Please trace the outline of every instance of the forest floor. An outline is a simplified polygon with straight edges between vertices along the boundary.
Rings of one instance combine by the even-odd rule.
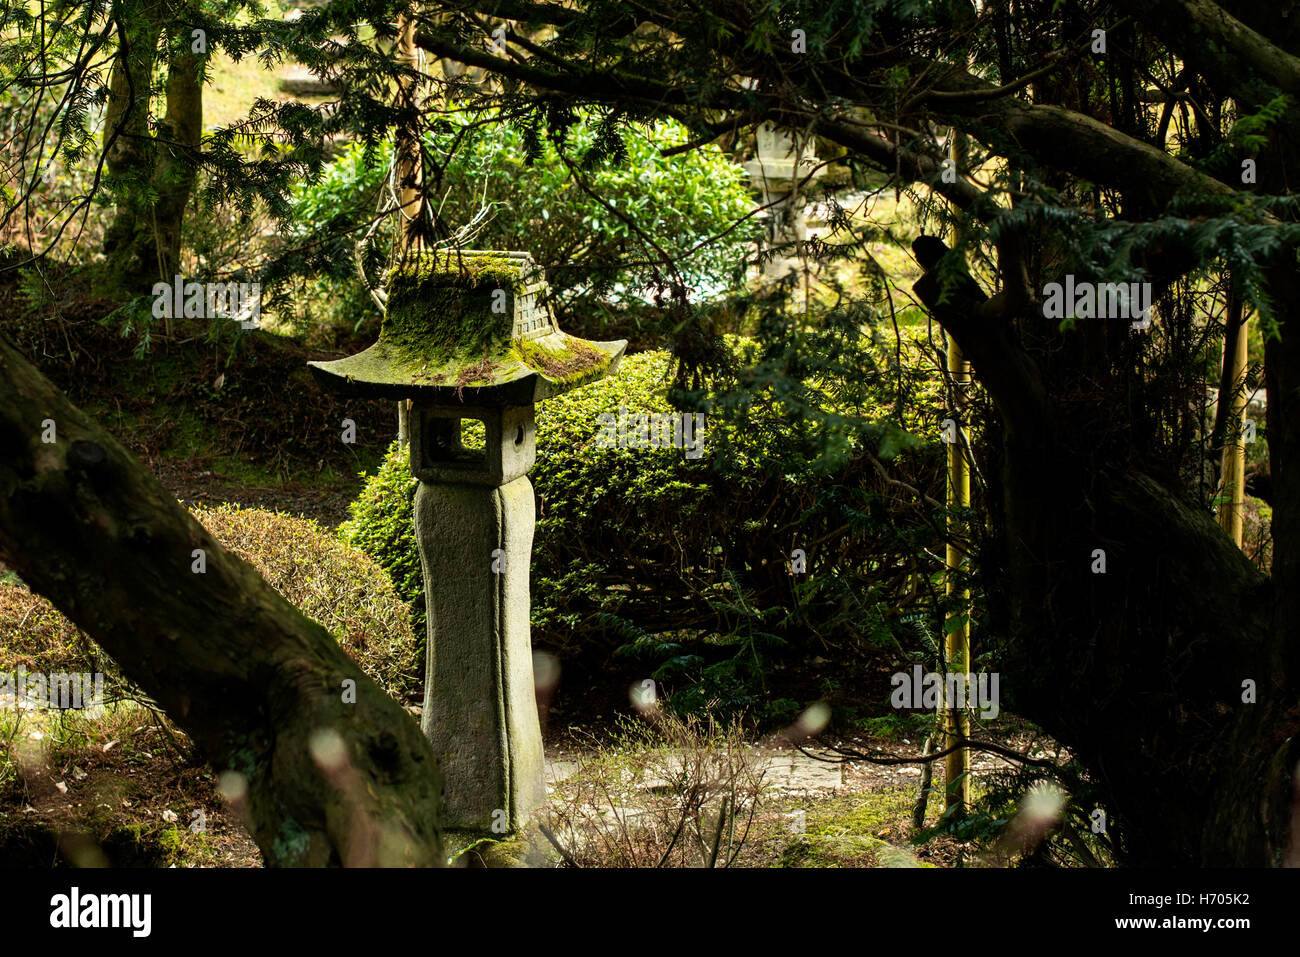
[[[700,734],[685,747],[634,734],[610,746],[594,747],[590,731],[575,728],[547,743],[548,806],[537,815],[577,866],[654,866],[667,856],[667,866],[701,866],[705,863],[688,840],[671,856],[667,842],[686,813],[689,833],[705,833],[714,825],[725,793],[742,812],[719,860],[746,867],[978,866],[987,860],[974,842],[943,833],[921,835],[911,824],[921,771],[917,765],[880,766],[862,762],[837,763],[835,748],[864,750],[886,758],[917,754],[920,742],[855,735],[802,749],[774,738],[750,742]],[[214,772],[196,758],[171,724],[137,704],[110,705],[98,720],[73,712],[6,712],[0,727],[14,773],[0,779],[0,867],[99,866],[154,867],[259,867],[261,854],[235,811],[218,795]],[[526,834],[532,846],[518,858],[545,866],[558,866],[561,857],[535,827]],[[1001,744],[1046,753],[1045,743],[1014,727],[994,736]],[[987,775],[1008,767],[1000,758],[976,754],[973,763],[974,791],[981,792]],[[935,788],[927,797],[927,826],[934,828],[943,809],[942,793]],[[473,863],[474,854],[457,859],[461,865]]]

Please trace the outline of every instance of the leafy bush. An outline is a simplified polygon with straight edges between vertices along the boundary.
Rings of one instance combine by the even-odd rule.
[[[226,504],[213,509],[194,507],[194,515],[222,544],[246,560],[281,595],[332,634],[360,667],[398,701],[412,700],[422,687],[423,667],[410,626],[410,611],[395,592],[385,573],[374,561],[338,540],[312,521],[266,510],[241,508]]]
[[[779,655],[832,648],[845,655],[915,637],[904,613],[922,609],[938,621],[935,594],[942,586],[915,558],[924,548],[938,549],[938,527],[891,505],[887,485],[871,463],[892,453],[897,470],[908,482],[942,496],[941,451],[910,446],[898,430],[870,423],[823,442],[816,426],[789,429],[778,405],[752,404],[743,421],[709,419],[707,452],[695,462],[675,448],[622,448],[597,443],[601,413],[667,411],[672,359],[661,351],[625,357],[616,375],[540,404],[537,414],[537,463],[530,476],[538,498],[531,581],[533,641],[565,655],[622,651],[657,664],[653,676],[679,691],[673,701],[688,710],[753,711],[761,704],[765,663]],[[402,597],[418,608],[422,602],[422,583],[412,524],[413,481],[404,449],[393,446],[382,469],[366,483],[341,534],[390,572]],[[731,342],[738,362],[751,371],[763,367],[751,344]],[[792,575],[788,567],[795,548],[806,551],[806,574]]]
[[[62,672],[77,669],[93,659],[95,647],[81,631],[42,597],[31,592],[22,584],[0,584],[0,672],[11,672],[22,666],[30,672]]]
[[[328,630],[360,667],[398,701],[410,701],[421,690],[423,668],[410,627],[410,611],[397,596],[385,573],[365,555],[340,542],[311,521],[274,512],[223,505],[215,508],[194,507],[193,514],[221,543],[244,559],[292,604]],[[23,664],[31,672],[104,671],[107,689],[126,687],[117,667],[98,646],[43,598],[18,585],[0,585],[0,670],[11,671]]]
[[[419,482],[410,474],[408,450],[393,442],[374,476],[368,478],[359,496],[350,504],[350,518],[339,527],[339,536],[342,541],[364,553],[386,572],[397,594],[411,608],[411,625],[418,647],[423,651],[426,632],[425,600],[421,565],[413,527],[413,500]]]
[[[752,231],[737,227],[718,240],[695,249],[704,240],[723,233],[753,208],[741,169],[713,146],[666,158],[659,151],[687,141],[690,134],[675,122],[618,127],[621,150],[612,149],[610,134],[594,113],[583,113],[569,129],[563,155],[581,169],[575,179],[554,141],[533,139],[528,130],[495,115],[485,117],[461,112],[435,115],[425,139],[427,150],[445,164],[439,182],[431,185],[443,221],[453,229],[470,223],[482,205],[492,206],[492,216],[471,239],[474,247],[527,250],[546,269],[556,307],[576,331],[595,332],[581,323],[596,302],[637,302],[640,291],[664,278],[661,267],[633,264],[655,256],[638,234],[638,229],[671,257],[689,287],[708,295],[742,282]],[[303,274],[318,274],[319,307],[354,321],[377,313],[355,269],[356,223],[369,223],[386,192],[393,145],[386,141],[369,155],[362,144],[347,146],[317,182],[301,187],[295,196],[295,240],[310,246],[315,258],[301,264]],[[379,284],[392,247],[390,231],[378,230],[364,258],[369,281]]]

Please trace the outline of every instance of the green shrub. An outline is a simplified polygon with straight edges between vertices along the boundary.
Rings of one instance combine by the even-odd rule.
[[[224,505],[214,508],[194,507],[192,513],[220,542],[252,565],[264,579],[292,604],[328,630],[360,667],[398,701],[411,701],[422,687],[423,666],[410,627],[410,613],[379,566],[360,552],[340,542],[313,522],[275,512]],[[116,665],[96,644],[43,598],[18,585],[0,585],[0,671],[14,671],[21,664],[30,672],[104,671],[106,692],[126,686]]]
[[[43,597],[30,591],[24,583],[0,583],[0,672],[15,672],[21,667],[30,673],[104,673],[105,696],[110,699],[121,697],[121,690],[129,687],[116,663],[91,639]]]
[[[410,473],[408,450],[393,442],[374,476],[368,478],[359,496],[350,504],[350,518],[339,527],[339,536],[342,541],[364,553],[386,572],[397,594],[411,608],[411,624],[418,648],[423,650],[426,631],[425,601],[421,565],[413,530],[413,501],[418,482]]]
[[[410,625],[410,612],[379,565],[309,520],[267,510],[241,508],[226,504],[213,509],[193,508],[194,515],[223,545],[243,557],[281,595],[332,634],[361,668],[399,702],[413,699],[422,687],[423,666]]]
[[[899,611],[926,599],[925,593],[905,594],[917,550],[940,548],[936,527],[893,512],[872,461],[892,441],[899,475],[942,497],[941,450],[904,448],[897,431],[869,424],[838,440],[829,465],[810,427],[789,429],[776,406],[754,405],[743,420],[709,422],[706,455],[693,462],[676,448],[621,448],[597,444],[601,413],[668,411],[671,358],[661,351],[624,357],[617,374],[537,406],[537,462],[530,475],[538,500],[531,573],[532,641],[566,656],[593,652],[641,655],[687,710],[755,711],[762,700],[764,664],[776,655],[833,648],[842,653],[898,642]],[[413,481],[404,450],[394,445],[379,473],[369,479],[340,533],[390,572],[400,595],[416,607],[422,603],[422,583],[412,524]],[[792,577],[788,569],[793,548],[806,549],[807,574]],[[755,363],[752,347],[736,340],[731,345],[742,365]]]
[[[432,116],[425,147],[445,165],[435,190],[442,220],[453,229],[469,223],[483,204],[494,208],[471,242],[474,247],[526,250],[546,269],[554,304],[574,331],[595,336],[596,330],[584,325],[601,305],[637,302],[637,291],[663,277],[662,267],[636,265],[657,254],[643,246],[638,229],[671,257],[688,286],[707,296],[742,283],[754,227],[751,221],[731,230],[753,207],[740,167],[714,146],[664,158],[661,149],[688,141],[690,134],[676,122],[619,126],[624,155],[607,157],[582,173],[598,201],[574,179],[552,141],[542,140],[531,158],[527,129],[501,118],[461,112]],[[371,222],[392,161],[392,143],[384,142],[369,157],[361,143],[346,147],[317,182],[300,187],[294,198],[295,237],[313,251],[313,259],[299,263],[301,274],[314,277],[313,317],[351,315],[353,323],[378,314],[355,271],[355,224]],[[609,141],[597,114],[583,112],[568,132],[565,155],[581,160]],[[369,281],[379,284],[392,247],[388,228],[376,232],[364,258]]]

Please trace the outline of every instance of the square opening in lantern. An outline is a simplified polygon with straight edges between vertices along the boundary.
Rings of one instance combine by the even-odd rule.
[[[532,407],[461,407],[415,406],[411,434],[411,464],[413,474],[422,481],[499,485],[524,475],[535,461],[535,423]]]
[[[429,418],[425,424],[427,441],[425,455],[426,465],[461,466],[472,468],[484,468],[486,464],[487,441],[486,436],[487,427],[485,420],[472,418]]]

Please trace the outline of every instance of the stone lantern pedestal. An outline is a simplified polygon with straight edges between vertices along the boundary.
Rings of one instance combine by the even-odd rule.
[[[480,827],[485,823],[515,831],[544,799],[542,743],[534,694],[529,621],[529,569],[535,518],[533,489],[526,475],[536,459],[533,407],[451,409],[416,405],[412,416],[411,457],[413,472],[421,480],[414,501],[414,518],[425,586],[429,634],[422,726],[440,760],[445,782],[444,822],[451,827]],[[485,446],[478,455],[460,446],[460,417],[481,419],[486,425]]]
[[[414,520],[424,579],[428,627],[425,700],[422,726],[441,764],[444,780],[443,826],[498,834],[517,831],[545,798],[542,745],[534,693],[529,618],[529,570],[535,519],[533,489],[526,475],[536,459],[534,403],[612,372],[627,345],[625,341],[593,343],[567,336],[557,328],[547,306],[545,280],[527,254],[461,250],[427,254],[391,280],[388,311],[376,346],[348,359],[310,364],[326,387],[351,394],[413,400],[410,421],[410,462],[417,480]],[[484,423],[483,447],[467,447],[461,427],[469,418]]]

